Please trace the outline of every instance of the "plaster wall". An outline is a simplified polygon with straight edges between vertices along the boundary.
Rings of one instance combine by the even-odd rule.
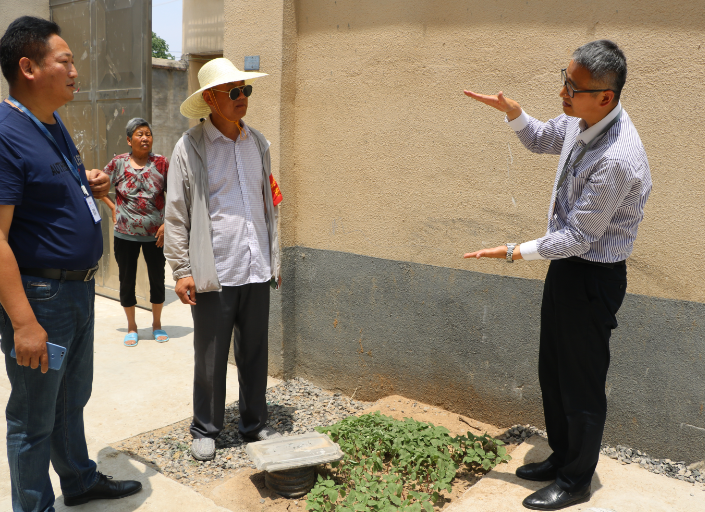
[[[531,154],[522,147],[499,113],[462,95],[464,87],[491,94],[501,90],[519,102],[532,115],[545,121],[562,113],[558,93],[560,69],[567,66],[573,50],[587,41],[610,37],[622,46],[628,58],[629,75],[622,99],[643,140],[651,163],[654,186],[630,265],[629,292],[705,303],[705,268],[697,258],[688,257],[683,242],[703,239],[705,230],[698,216],[705,194],[705,146],[699,142],[701,129],[691,106],[705,99],[705,11],[700,0],[679,0],[677,8],[658,2],[602,0],[569,4],[560,1],[398,0],[300,0],[292,4],[259,0],[226,0],[225,55],[240,63],[244,54],[262,54],[262,69],[272,75],[257,82],[247,119],[272,139],[274,162],[280,167],[282,192],[290,197],[285,228],[285,243],[502,275],[543,279],[547,264],[539,262],[504,265],[495,261],[464,261],[460,256],[468,250],[533,239],[545,233],[547,210],[558,157]],[[282,133],[289,137],[293,158],[284,163],[277,152],[284,151]],[[293,38],[281,26],[294,14],[296,25]],[[287,72],[295,81],[284,82]]]
[[[152,58],[152,124],[154,132],[153,151],[170,159],[176,142],[189,127],[188,119],[184,118],[180,113],[180,105],[188,96],[188,67],[186,62],[164,59]]]
[[[49,0],[3,0],[0,4],[0,37],[4,34],[10,23],[19,17],[27,15],[41,17],[46,19],[50,18]],[[3,76],[0,76],[0,99],[5,99],[9,93],[8,85]]]
[[[270,375],[301,376],[324,387],[371,401],[392,393],[439,406],[504,428],[517,423],[544,425],[538,371],[539,318],[543,283],[539,281],[300,247],[285,248],[283,273],[290,285],[282,290],[286,308],[273,308],[270,317],[270,344],[276,344],[279,325],[296,325],[296,333],[285,338],[287,368],[279,368],[279,360],[270,354]],[[617,317],[619,324],[610,341],[611,363],[606,385],[608,413],[603,442],[635,447],[655,457],[693,462],[702,459],[705,452],[705,378],[702,369],[705,346],[705,304],[628,294]],[[289,300],[294,288],[296,301]]]
[[[223,0],[183,0],[182,7],[182,55],[195,53],[197,54],[222,52],[223,46],[224,23],[223,8]]]
[[[536,373],[540,296],[547,262],[464,261],[461,254],[470,250],[537,238],[545,232],[547,210],[558,157],[528,153],[503,121],[502,115],[462,95],[465,88],[493,94],[501,90],[543,121],[560,115],[560,69],[567,66],[573,49],[593,39],[612,38],[626,51],[630,74],[621,99],[641,135],[650,160],[654,187],[628,268],[629,287],[612,343],[613,364],[608,382],[609,412],[605,441],[638,447],[656,455],[690,460],[705,449],[701,368],[704,349],[701,321],[705,316],[705,272],[698,258],[689,256],[691,244],[705,234],[698,217],[705,190],[701,128],[691,106],[705,99],[705,12],[700,1],[679,1],[676,7],[655,2],[599,0],[569,4],[555,0],[384,0],[225,0],[225,56],[240,66],[245,55],[261,55],[261,70],[271,75],[256,81],[246,120],[272,142],[273,171],[284,194],[280,217],[284,256],[284,288],[272,294],[270,321],[270,374],[286,377],[299,376],[370,399],[396,392],[502,425],[517,421],[543,423]]]

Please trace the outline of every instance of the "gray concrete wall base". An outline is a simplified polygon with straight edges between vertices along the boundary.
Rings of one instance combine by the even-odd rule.
[[[270,371],[273,376],[302,377],[322,386],[369,400],[396,393],[501,426],[519,423],[543,424],[542,402],[537,374],[539,327],[542,281],[510,277],[299,247],[284,249],[284,287],[273,295],[270,317]],[[646,451],[653,456],[693,462],[705,454],[705,382],[702,369],[705,350],[705,308],[704,304],[628,294],[618,316],[619,324],[611,339],[612,361],[606,389],[609,411],[604,440],[610,444],[626,444]]]

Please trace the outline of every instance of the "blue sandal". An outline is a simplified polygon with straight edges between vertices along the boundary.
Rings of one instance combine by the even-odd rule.
[[[166,342],[170,339],[166,331],[159,329],[161,330],[154,330],[153,332],[154,340],[160,343]],[[164,337],[167,339],[157,339],[160,337]]]
[[[138,342],[138,334],[136,333],[128,333],[125,337],[123,343],[126,347],[133,347],[137,346]],[[133,343],[127,343],[129,342],[135,342]]]

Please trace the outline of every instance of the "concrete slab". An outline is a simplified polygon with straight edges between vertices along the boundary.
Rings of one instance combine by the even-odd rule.
[[[119,500],[99,500],[77,507],[66,507],[60,494],[58,477],[52,470],[51,474],[52,484],[57,495],[55,506],[57,512],[101,512],[107,510],[111,512],[131,512],[135,511],[148,512],[179,511],[228,512],[223,508],[218,506],[211,500],[185,486],[178,483],[100,442],[91,439],[89,443],[89,454],[97,462],[99,471],[108,475],[112,475],[117,479],[139,480],[144,488],[135,495]],[[11,511],[11,500],[9,494],[0,498],[0,511]]]
[[[601,455],[592,484],[593,494],[589,502],[563,509],[569,511],[587,511],[591,508],[601,508],[621,512],[705,512],[705,491],[688,483],[653,474],[634,465],[625,465]],[[521,503],[524,498],[548,483],[524,481],[515,476],[516,469],[523,464],[542,461],[550,455],[551,451],[546,441],[542,438],[532,437],[512,452],[512,461],[493,470],[475,485],[456,503],[448,507],[444,512],[526,512]]]

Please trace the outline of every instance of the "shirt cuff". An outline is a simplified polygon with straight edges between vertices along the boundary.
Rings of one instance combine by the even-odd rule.
[[[512,128],[516,132],[523,130],[529,123],[530,117],[523,109],[519,117],[509,122],[505,115],[505,120],[511,129]]]
[[[537,244],[538,240],[534,240],[520,244],[520,254],[524,260],[540,260],[545,259],[538,253],[538,249]]]

